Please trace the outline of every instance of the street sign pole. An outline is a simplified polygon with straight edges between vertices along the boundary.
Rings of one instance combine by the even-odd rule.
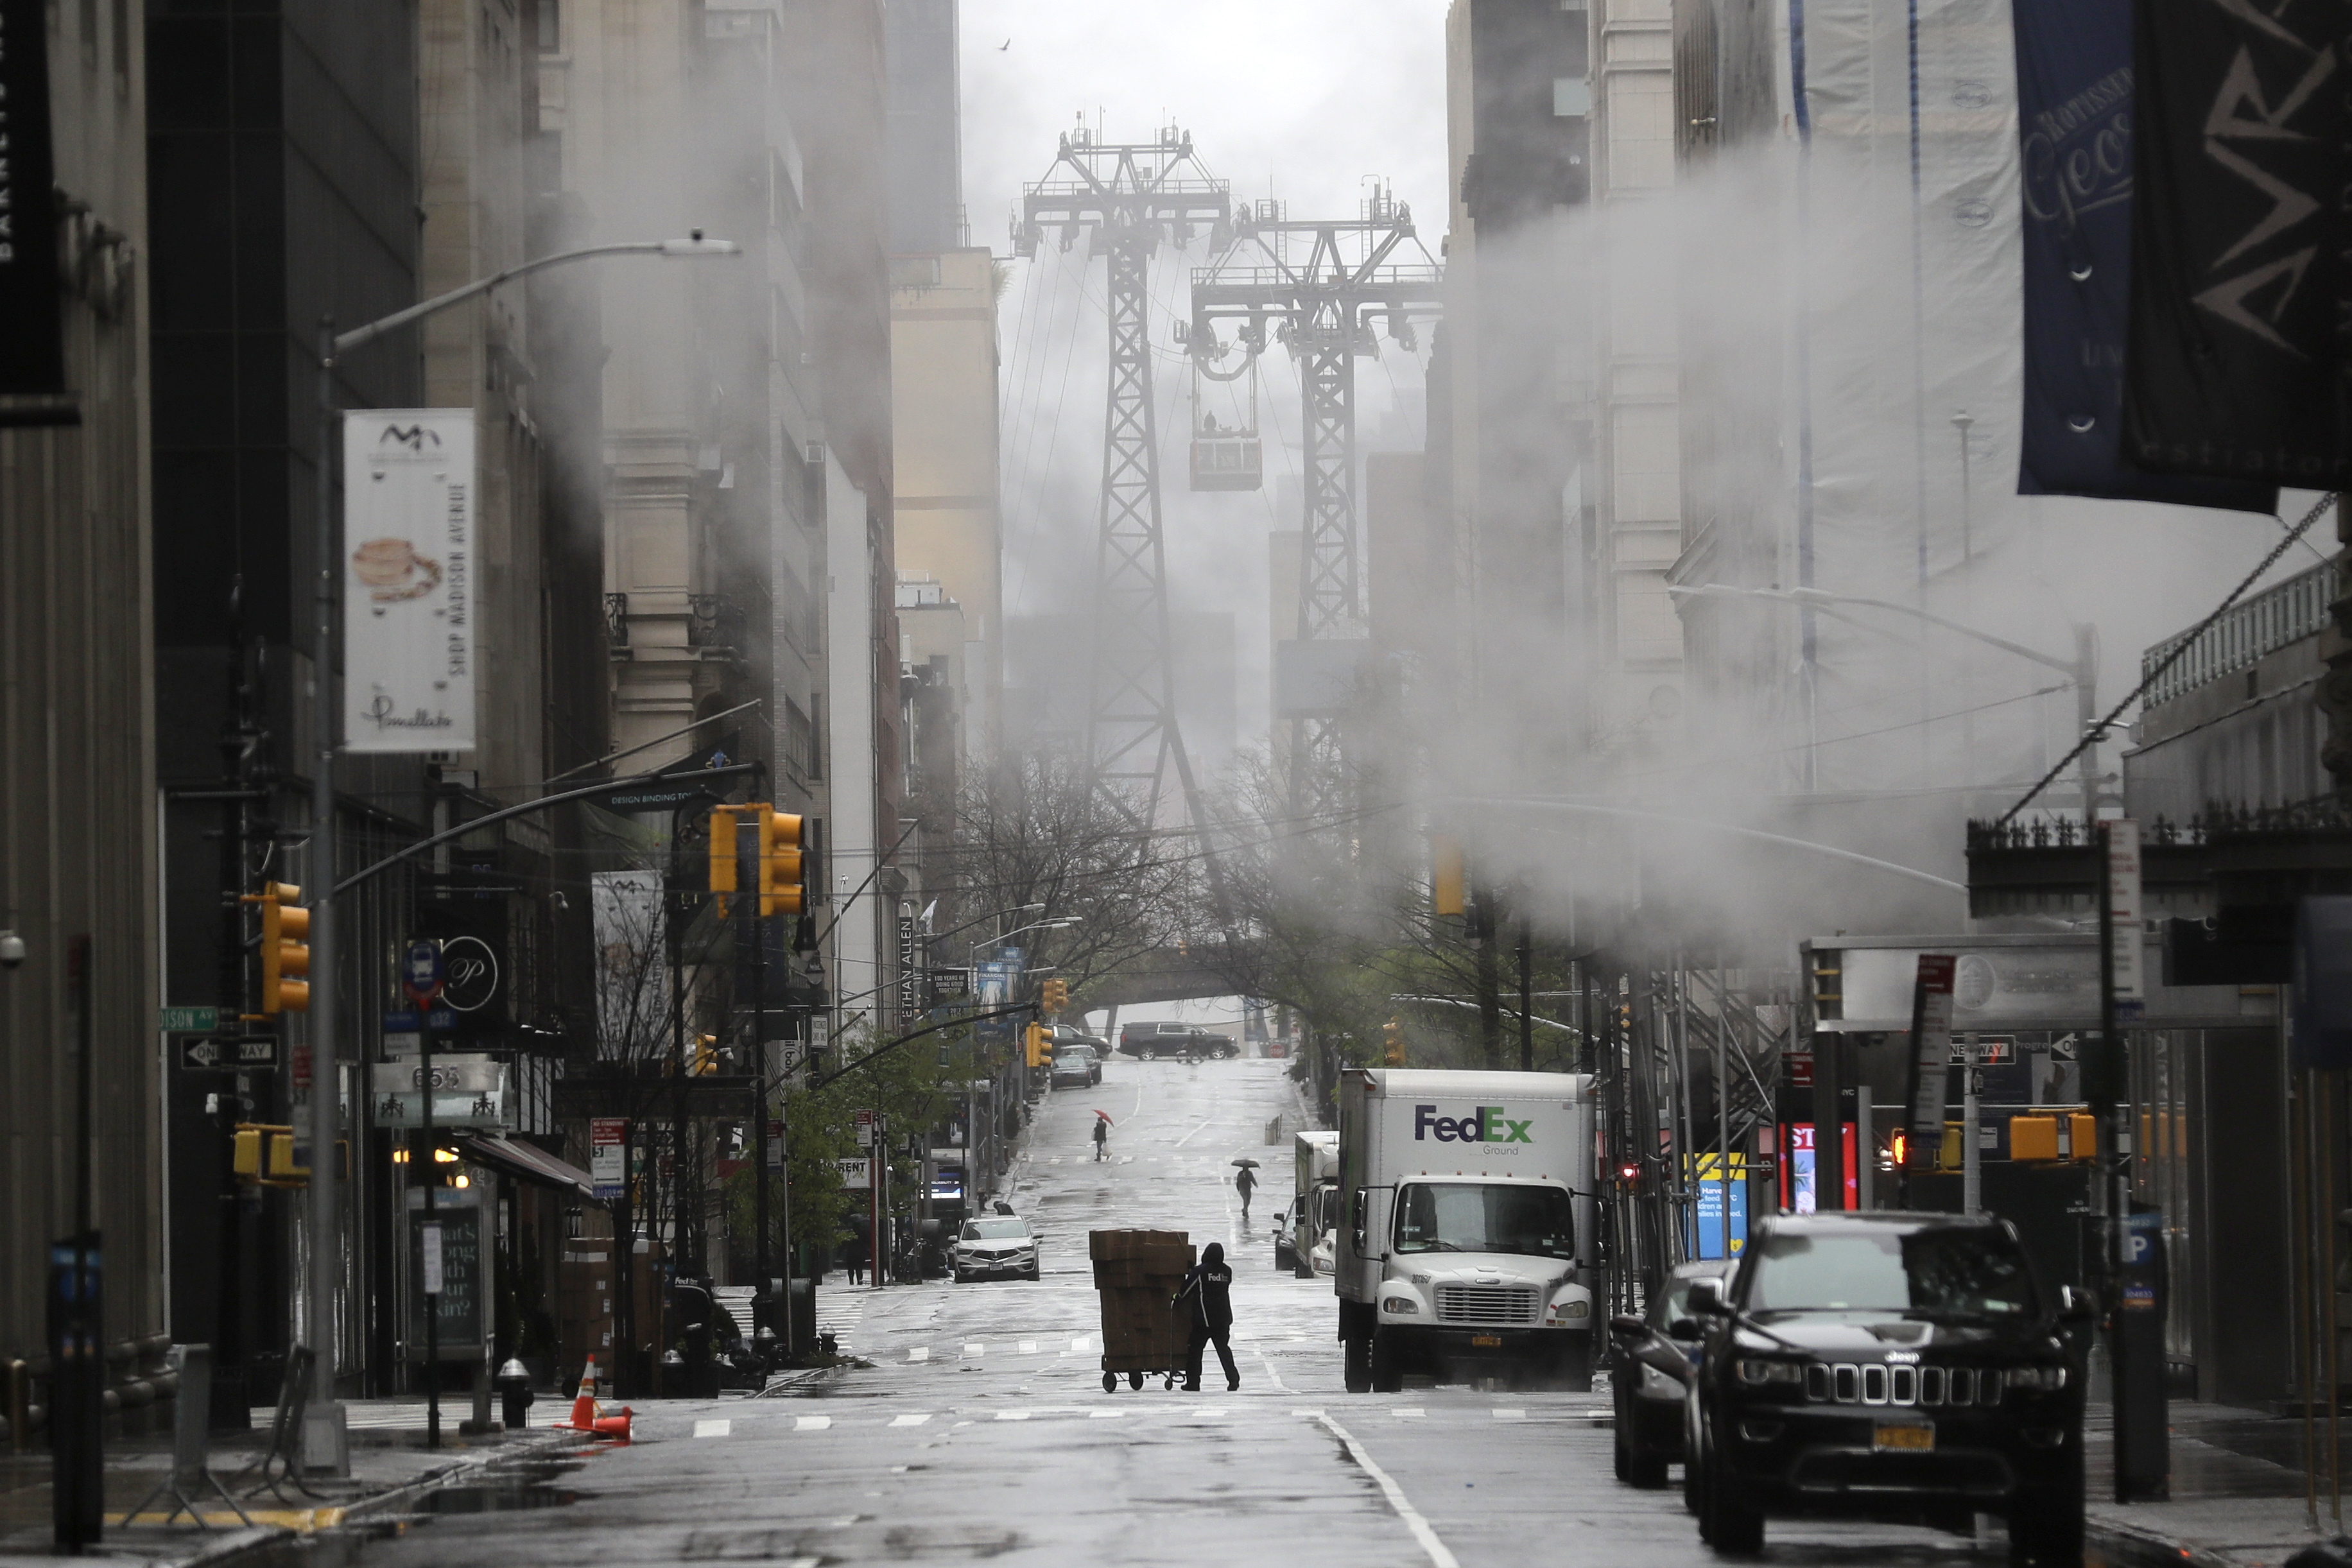
[[[439,1226],[435,1217],[437,1177],[436,1140],[434,1136],[433,1006],[445,984],[445,971],[439,945],[420,939],[410,945],[404,966],[404,988],[417,1008],[424,1187],[422,1233],[425,1262],[425,1381],[428,1396],[428,1449],[441,1447],[440,1378],[437,1330],[442,1281]],[[314,1152],[314,1183],[324,1167],[320,1156]]]
[[[320,322],[317,393],[319,423],[315,457],[314,555],[316,569],[316,622],[310,674],[315,741],[308,880],[312,883],[311,987],[307,1031],[310,1061],[310,1138],[314,1176],[310,1186],[310,1261],[306,1325],[311,1344],[313,1385],[306,1405],[300,1449],[304,1469],[341,1477],[350,1473],[345,1410],[334,1396],[338,1349],[332,1331],[337,1279],[341,1254],[332,1155],[339,1136],[340,1085],[335,1032],[338,971],[335,936],[336,829],[335,767],[340,711],[335,684],[334,632],[342,570],[338,522],[333,505],[333,455],[339,441],[333,392],[336,336],[331,316]]]

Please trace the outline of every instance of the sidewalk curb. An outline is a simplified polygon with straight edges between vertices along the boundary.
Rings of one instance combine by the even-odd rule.
[[[2231,1555],[2184,1544],[2159,1532],[2123,1522],[2092,1516],[2085,1521],[2084,1542],[2086,1568],[2240,1568],[2240,1560]]]

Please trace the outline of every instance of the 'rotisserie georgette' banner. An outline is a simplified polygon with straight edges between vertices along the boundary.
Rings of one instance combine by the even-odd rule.
[[[2276,508],[2275,485],[2147,473],[2123,453],[2124,362],[2130,291],[2134,162],[2132,0],[2014,0],[2012,17],[2017,68],[2022,217],[2023,388],[2019,493],[2069,495],[2271,512]]]

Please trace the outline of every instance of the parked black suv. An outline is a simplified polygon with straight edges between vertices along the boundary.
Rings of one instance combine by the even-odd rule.
[[[1762,1221],[1728,1281],[1696,1281],[1689,1304],[1709,1324],[1686,1404],[1687,1491],[1706,1542],[1726,1555],[1760,1551],[1768,1514],[1823,1514],[1963,1528],[1977,1511],[2008,1517],[2013,1563],[2079,1565],[2084,1532],[2083,1376],[2064,1334],[2089,1316],[2071,1289],[2042,1290],[2010,1224],[1991,1218],[1880,1212],[1783,1217]]]
[[[1213,1030],[1178,1022],[1130,1023],[1120,1030],[1119,1051],[1140,1059],[1166,1056],[1209,1056],[1230,1058],[1239,1054],[1239,1047],[1231,1037]]]

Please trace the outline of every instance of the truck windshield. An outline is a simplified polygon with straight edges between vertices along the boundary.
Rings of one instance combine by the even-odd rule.
[[[1574,1257],[1572,1205],[1569,1193],[1559,1187],[1497,1184],[1406,1184],[1399,1193],[1395,1244],[1398,1253],[1444,1251],[1518,1254],[1569,1260]]]
[[[1750,1312],[1846,1311],[1973,1317],[2032,1314],[2036,1307],[2031,1272],[2021,1250],[2004,1235],[1982,1228],[1943,1228],[1911,1232],[1780,1234],[1771,1236],[1752,1260],[1746,1304]]]

